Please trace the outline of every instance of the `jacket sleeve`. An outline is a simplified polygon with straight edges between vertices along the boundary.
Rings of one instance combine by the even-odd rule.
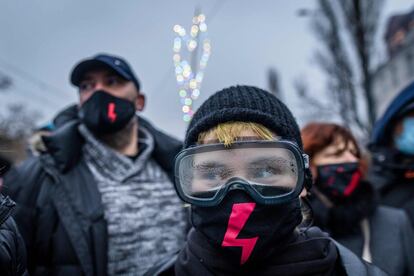
[[[401,226],[402,244],[404,251],[406,267],[406,275],[414,275],[414,263],[412,257],[413,259],[414,253],[414,231],[410,221],[408,217],[405,212],[404,212],[400,219],[401,221]]]
[[[46,176],[41,166],[39,158],[31,158],[23,163],[18,167],[12,170],[4,177],[2,193],[9,196],[16,202],[16,206],[13,212],[13,217],[15,221],[26,246],[26,250],[28,254],[28,267],[30,272],[30,257],[35,245],[36,225],[37,210],[36,205],[38,195],[42,184]]]
[[[376,266],[366,262],[361,259],[348,249],[343,246],[334,240],[339,254],[341,264],[345,272],[345,275],[354,276],[384,276],[389,275],[386,273]]]
[[[23,240],[19,233],[19,232],[12,217],[9,217],[0,227],[0,269],[1,275],[9,276],[22,275],[28,275],[26,267],[26,252]]]

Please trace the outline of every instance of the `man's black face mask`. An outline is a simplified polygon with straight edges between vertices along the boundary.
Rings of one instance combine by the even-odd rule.
[[[133,103],[127,100],[113,96],[103,90],[98,90],[80,107],[79,116],[81,120],[87,127],[91,131],[96,134],[110,134],[122,130],[130,121],[135,113],[135,107]]]

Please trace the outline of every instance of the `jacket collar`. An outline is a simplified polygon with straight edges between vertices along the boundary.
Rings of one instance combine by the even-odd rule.
[[[63,125],[56,129],[51,136],[46,136],[42,137],[44,143],[49,153],[52,157],[56,166],[61,173],[65,173],[74,167],[80,159],[82,152],[82,147],[85,141],[78,129],[80,122],[78,118],[74,117],[73,119],[69,120]],[[146,128],[151,133],[154,138],[154,149],[152,156],[156,161],[169,175],[173,180],[174,157],[182,149],[182,143],[178,140],[160,131],[152,126],[146,119],[139,117],[139,124]]]

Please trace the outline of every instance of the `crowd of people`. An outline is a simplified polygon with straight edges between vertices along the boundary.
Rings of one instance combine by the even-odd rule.
[[[147,99],[141,90],[140,82],[127,61],[120,57],[107,54],[100,54],[80,61],[70,73],[70,81],[78,89],[79,101],[59,112],[50,125],[36,136],[33,156],[17,166],[12,166],[5,158],[0,158],[0,275],[9,275],[310,275],[414,275],[414,175],[414,83],[402,90],[375,125],[366,152],[349,129],[338,124],[314,121],[300,129],[293,114],[286,105],[271,93],[253,86],[237,85],[221,89],[208,98],[195,113],[186,131],[183,142],[168,135],[140,116]]]

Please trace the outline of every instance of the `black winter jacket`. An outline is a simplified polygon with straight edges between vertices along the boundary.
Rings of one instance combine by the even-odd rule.
[[[81,155],[81,149],[84,141],[78,130],[78,120],[66,120],[64,125],[59,127],[52,136],[43,138],[49,153],[25,161],[20,167],[6,175],[5,183],[8,188],[4,192],[9,194],[17,203],[15,218],[17,224],[26,243],[28,254],[28,271],[32,275],[107,275],[107,246],[108,238],[106,221],[99,191],[93,177]],[[173,161],[176,154],[181,148],[181,142],[157,130],[141,117],[138,122],[153,134],[155,143],[153,157],[169,176],[173,178]]]
[[[372,131],[372,135],[369,148],[372,153],[372,164],[370,168],[369,177],[370,181],[378,191],[381,197],[381,203],[388,206],[405,209],[414,227],[414,178],[412,173],[414,169],[412,156],[407,156],[392,147],[393,131],[397,121],[401,116],[400,112],[414,102],[414,81],[399,93],[391,102],[381,117],[375,124]]]
[[[387,274],[380,269],[363,261],[346,248],[332,240],[317,227],[312,227],[304,231],[301,231],[296,240],[287,246],[283,252],[276,255],[269,255],[266,260],[262,260],[262,264],[252,264],[247,267],[236,268],[225,260],[226,256],[220,254],[203,236],[194,230],[190,231],[185,248],[178,254],[157,264],[144,275],[151,276],[157,275],[162,276],[180,276],[195,275],[195,270],[199,276],[226,275],[287,276],[312,275],[341,276],[349,275],[356,276],[383,276]]]
[[[314,214],[314,223],[324,231],[328,232],[334,239],[349,249],[355,254],[360,257],[364,255],[369,256],[373,264],[392,275],[398,276],[405,275],[414,275],[414,263],[411,261],[414,254],[414,234],[408,217],[405,212],[401,210],[383,206],[379,206],[372,211],[374,212],[361,216],[365,213],[358,213],[358,210],[369,209],[369,197],[361,198],[363,202],[355,201],[341,207],[342,212],[337,212],[335,216],[333,214],[335,207],[329,209],[316,197],[311,198],[311,204]],[[351,220],[343,219],[352,215],[356,218]],[[365,222],[365,230],[362,229],[361,222]],[[344,211],[349,211],[348,215],[344,214]]]
[[[24,243],[22,238],[20,235],[13,218],[10,216],[15,204],[11,199],[0,194],[0,275],[7,276],[28,275],[26,268],[26,253]]]

